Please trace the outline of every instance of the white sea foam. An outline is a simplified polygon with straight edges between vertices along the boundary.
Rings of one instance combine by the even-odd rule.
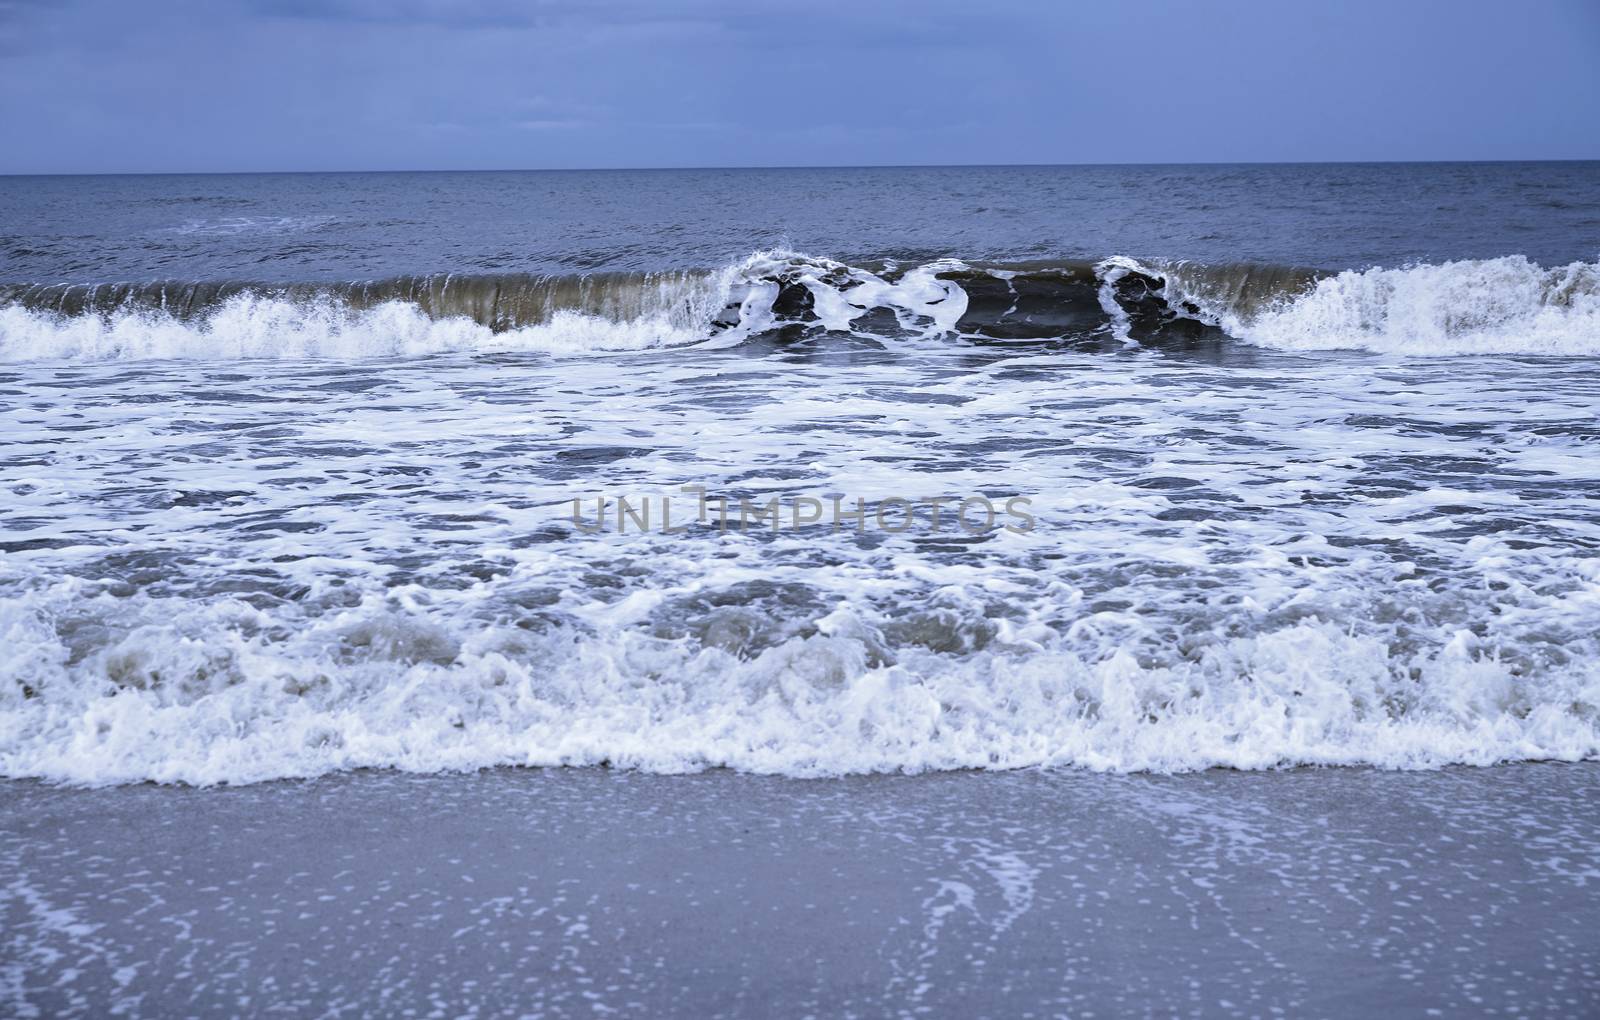
[[[549,322],[497,333],[466,318],[431,319],[411,303],[392,301],[358,312],[328,303],[314,304],[240,294],[197,321],[184,321],[158,312],[130,311],[63,317],[12,306],[0,310],[0,353],[6,361],[91,360],[317,358],[355,359],[432,355],[454,352],[536,352],[567,354],[640,349],[691,343],[704,337],[702,331],[659,320],[617,321],[571,312],[557,312]]]
[[[81,782],[241,782],[371,765],[421,770],[596,762],[661,771],[723,766],[788,774],[1056,765],[1120,770],[1362,763],[1401,767],[1600,755],[1600,527],[1593,518],[1592,418],[1599,384],[1582,364],[1290,359],[1234,368],[1156,355],[1005,348],[980,358],[951,344],[911,344],[894,357],[708,350],[697,358],[539,360],[511,367],[470,358],[264,364],[258,372],[203,361],[14,365],[0,396],[0,774]],[[676,488],[690,481],[719,492],[887,495],[1028,494],[1040,521],[1031,534],[857,536],[853,533],[575,535],[568,521],[572,496]]]
[[[723,273],[700,283],[685,283],[678,297],[686,313],[664,312],[618,319],[558,308],[547,321],[498,332],[462,316],[431,318],[414,303],[395,300],[358,310],[335,301],[304,301],[246,293],[235,295],[199,317],[185,320],[157,310],[132,309],[68,316],[11,305],[0,309],[0,361],[197,359],[326,358],[346,360],[453,353],[538,352],[556,354],[581,354],[685,345],[706,339],[710,318],[728,296],[731,274]]]
[[[876,274],[830,260],[784,252],[758,256],[746,263],[740,272],[744,277],[785,276],[802,284],[813,296],[816,317],[826,329],[849,333],[856,319],[875,309],[891,309],[902,327],[925,336],[949,335],[968,307],[965,292],[955,283],[938,278],[940,271],[966,267],[953,259],[913,268],[891,283]]]
[[[1218,299],[1208,281],[1195,280],[1181,263],[1158,267],[1153,271],[1166,279],[1166,299],[1172,307],[1189,300],[1231,335],[1264,346],[1288,350],[1359,349],[1389,354],[1432,356],[1494,353],[1536,355],[1600,355],[1600,264],[1580,262],[1546,269],[1519,255],[1507,257],[1344,272],[1319,280],[1308,293],[1284,296],[1245,310]]]
[[[515,628],[436,616],[372,600],[314,621],[281,616],[240,603],[120,606],[109,596],[84,601],[70,585],[0,609],[9,676],[27,680],[32,697],[8,683],[0,723],[0,772],[87,783],[138,781],[244,782],[364,766],[427,771],[505,765],[611,765],[669,773],[718,766],[802,776],[874,771],[1067,765],[1119,771],[1362,763],[1407,768],[1531,758],[1577,760],[1600,751],[1600,669],[1592,662],[1529,679],[1458,644],[1397,662],[1392,648],[1320,619],[1220,642],[1188,661],[1144,665],[1125,651],[1091,663],[1036,633],[1016,632],[975,656],[913,654],[892,665],[875,664],[871,626],[842,609],[814,636],[790,638],[749,659],[624,627],[530,635]],[[88,610],[115,638],[77,659],[41,614],[64,609],[80,620]]]
[[[1125,256],[1114,256],[1097,265],[1096,272],[1100,282],[1097,294],[1101,308],[1107,314],[1113,336],[1127,343],[1133,343],[1130,333],[1132,325],[1129,315],[1117,300],[1116,285],[1131,273],[1150,272],[1135,260]]]
[[[334,216],[230,216],[187,220],[182,224],[158,232],[185,236],[212,237],[230,237],[295,233],[314,230],[335,222]]]

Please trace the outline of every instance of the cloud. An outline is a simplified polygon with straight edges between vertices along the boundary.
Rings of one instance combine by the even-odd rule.
[[[1348,10],[1256,0],[1149,0],[1139,5],[1021,0],[986,6],[963,0],[878,0],[819,11],[779,0],[0,0],[0,119],[21,143],[0,152],[0,171],[316,169],[1383,158],[1535,158],[1600,156],[1600,63],[1593,60],[1600,19],[1592,0],[1526,0],[1531,14],[1481,0],[1394,6],[1390,0],[1348,0]],[[1494,54],[1504,73],[1485,78],[1483,54]]]
[[[668,5],[648,0],[451,0],[247,0],[251,10],[265,16],[339,22],[378,23],[464,28],[578,26],[606,23],[621,24],[657,21],[694,21],[732,17],[752,5],[760,7],[767,0],[752,0],[748,5],[725,0],[694,0]]]
[[[30,42],[37,44],[37,37],[30,34],[29,29],[50,28],[49,22],[41,18],[43,14],[57,12],[71,4],[66,0],[53,5],[49,0],[0,0],[0,57],[27,50]]]
[[[536,119],[517,121],[514,126],[518,129],[533,131],[577,129],[590,126],[590,122],[577,119]]]
[[[366,0],[251,0],[248,6],[256,14],[269,17],[331,22],[384,23],[407,25],[422,24],[471,28],[506,26],[524,26],[534,23],[539,5],[500,3],[493,0],[400,0],[396,2],[370,2]]]

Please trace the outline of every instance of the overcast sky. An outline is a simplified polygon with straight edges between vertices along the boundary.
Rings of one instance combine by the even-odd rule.
[[[1595,0],[1194,0],[985,2],[770,0],[392,0],[0,0],[0,172],[64,172],[1126,162],[1600,158],[1600,3]]]

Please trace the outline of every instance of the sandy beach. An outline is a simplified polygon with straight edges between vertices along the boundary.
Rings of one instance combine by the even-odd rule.
[[[1600,1008],[1600,819],[1591,807],[1600,767],[1583,763],[1401,773],[1356,769],[1126,777],[1066,771],[797,780],[718,772],[673,777],[597,770],[509,770],[430,776],[367,772],[219,790],[145,786],[86,791],[13,781],[0,786],[4,1010],[10,1016],[390,1015],[889,1016],[1271,1016],[1456,1015],[1579,1016]]]

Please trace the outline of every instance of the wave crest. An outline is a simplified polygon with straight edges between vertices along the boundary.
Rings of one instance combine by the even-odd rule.
[[[1156,271],[1164,283],[1164,299],[1171,308],[1191,307],[1197,316],[1248,342],[1283,350],[1357,349],[1399,355],[1468,355],[1472,354],[1585,355],[1600,353],[1600,264],[1579,262],[1547,269],[1520,256],[1343,272],[1289,286],[1275,276],[1217,274],[1207,268],[1180,264]]]
[[[1600,264],[1580,262],[1547,270],[1521,256],[1330,273],[1289,267],[1141,261],[1123,256],[1093,262],[969,263],[948,259],[908,268],[892,264],[867,268],[790,252],[763,252],[718,270],[552,276],[519,275],[408,277],[366,282],[266,286],[241,282],[0,286],[0,361],[388,357],[451,353],[532,352],[578,354],[711,344],[725,347],[785,324],[830,331],[857,331],[865,317],[882,312],[898,337],[948,336],[990,341],[1160,342],[1204,336],[1289,351],[1350,349],[1409,356],[1484,354],[1581,355],[1600,353]]]

